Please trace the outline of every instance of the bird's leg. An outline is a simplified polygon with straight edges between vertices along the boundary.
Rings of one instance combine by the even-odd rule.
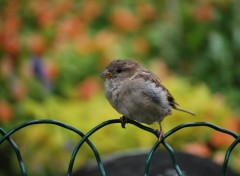
[[[121,118],[120,116],[121,126],[123,128],[127,128],[125,127],[127,122],[127,117],[123,116]]]
[[[159,124],[160,129],[158,130],[157,131],[159,136],[158,139],[160,141],[164,138],[164,134],[161,123],[160,121]]]

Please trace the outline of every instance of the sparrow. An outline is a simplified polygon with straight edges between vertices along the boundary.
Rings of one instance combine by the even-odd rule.
[[[110,104],[121,114],[123,115],[121,118],[122,127],[125,128],[125,124],[127,123],[127,119],[131,119],[141,123],[151,124],[155,122],[159,122],[159,142],[164,136],[164,134],[161,123],[166,116],[170,115],[173,109],[194,115],[196,114],[186,110],[179,108],[175,100],[167,88],[165,88],[158,77],[135,60],[127,59],[120,59],[116,60],[113,60],[105,69],[101,75],[102,78],[105,78],[104,89],[105,87],[105,95]]]

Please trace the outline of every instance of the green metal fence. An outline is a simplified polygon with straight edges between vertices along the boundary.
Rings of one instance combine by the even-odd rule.
[[[103,164],[102,163],[101,158],[98,151],[91,141],[88,138],[94,133],[105,126],[117,123],[121,123],[121,119],[112,119],[114,120],[109,120],[102,123],[93,128],[85,134],[78,129],[74,127],[58,121],[52,120],[35,120],[27,122],[15,127],[7,133],[4,129],[0,128],[0,133],[3,135],[0,139],[0,145],[7,140],[11,145],[16,154],[21,172],[23,176],[26,176],[27,174],[25,166],[21,156],[21,153],[17,145],[14,141],[10,136],[16,132],[28,126],[32,125],[43,124],[47,124],[56,125],[74,132],[80,136],[81,136],[81,140],[77,144],[74,149],[71,156],[69,163],[67,175],[69,176],[72,175],[72,171],[75,159],[78,152],[81,147],[86,142],[92,150],[95,156],[101,175],[104,176],[106,175]],[[223,165],[222,164],[221,176],[225,176],[228,163],[230,155],[232,151],[240,142],[240,135],[237,134],[231,131],[206,122],[193,122],[191,123],[182,124],[165,133],[164,137],[166,137],[160,141],[157,141],[152,147],[149,152],[148,155],[145,166],[144,176],[148,175],[151,162],[153,156],[157,148],[161,144],[165,147],[170,154],[172,161],[174,167],[178,175],[178,176],[182,176],[183,174],[178,164],[174,151],[170,145],[164,140],[169,137],[176,132],[184,128],[191,127],[205,126],[229,135],[235,138],[234,142],[229,146],[226,152]],[[158,138],[158,134],[156,130],[143,125],[132,120],[128,119],[127,123],[134,125],[154,135]]]

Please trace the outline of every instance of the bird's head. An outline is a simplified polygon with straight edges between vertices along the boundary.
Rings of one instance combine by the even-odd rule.
[[[119,59],[117,60],[113,60],[106,68],[101,75],[102,78],[111,79],[124,79],[129,78],[141,67],[139,63],[138,62],[134,60],[129,60],[125,59],[123,60]]]

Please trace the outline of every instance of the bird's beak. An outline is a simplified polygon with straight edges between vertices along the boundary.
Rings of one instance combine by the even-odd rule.
[[[105,78],[111,78],[113,76],[111,72],[110,73],[107,69],[105,70],[104,71],[100,76],[100,77]]]

